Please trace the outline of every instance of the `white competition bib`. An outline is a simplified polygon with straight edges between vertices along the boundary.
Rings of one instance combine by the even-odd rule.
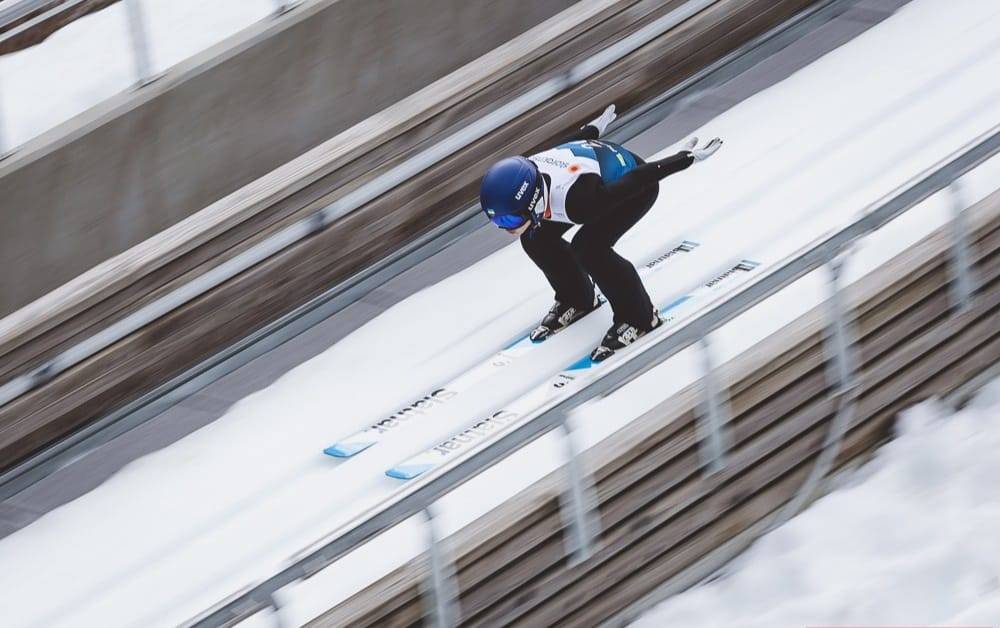
[[[580,175],[590,173],[601,175],[600,165],[596,159],[576,155],[567,148],[561,146],[530,156],[528,159],[535,163],[541,173],[548,174],[551,179],[548,202],[542,215],[542,219],[574,224],[566,212],[566,197],[570,188]]]

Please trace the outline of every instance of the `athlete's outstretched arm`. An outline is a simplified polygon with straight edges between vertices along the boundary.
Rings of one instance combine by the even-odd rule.
[[[717,137],[701,148],[697,148],[697,137],[686,143],[686,149],[666,158],[639,165],[616,181],[606,184],[598,174],[582,174],[569,190],[566,200],[567,215],[574,223],[581,224],[597,221],[618,204],[635,195],[645,188],[672,174],[687,168],[697,161],[706,159],[716,152],[723,142]]]
[[[567,215],[574,223],[585,224],[599,220],[618,205],[666,176],[689,167],[695,161],[690,151],[682,151],[670,157],[640,165],[612,183],[605,183],[600,175],[590,173],[579,176],[570,189],[566,198]]]

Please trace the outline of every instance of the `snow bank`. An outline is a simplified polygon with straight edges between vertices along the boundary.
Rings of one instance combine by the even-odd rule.
[[[898,437],[880,449],[875,459],[850,477],[850,484],[820,499],[812,507],[760,540],[730,568],[731,575],[671,598],[633,624],[636,628],[685,627],[778,628],[823,625],[995,625],[1000,618],[1000,411],[1000,380],[994,380],[967,408],[954,414],[934,400],[905,411],[898,423]]]

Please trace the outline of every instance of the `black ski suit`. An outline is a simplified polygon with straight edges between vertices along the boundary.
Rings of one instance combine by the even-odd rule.
[[[643,331],[651,330],[653,306],[634,266],[612,249],[618,240],[650,210],[658,195],[660,179],[690,166],[694,160],[690,151],[682,151],[665,159],[648,163],[635,155],[638,166],[614,182],[606,183],[600,175],[589,173],[580,175],[572,185],[566,197],[566,213],[574,223],[583,225],[569,243],[562,236],[574,225],[546,220],[521,235],[520,240],[525,252],[542,271],[555,292],[555,299],[563,304],[586,310],[593,306],[595,281],[613,308],[615,325],[628,323]],[[594,126],[589,125],[564,142],[598,139],[598,132]],[[544,175],[547,185],[551,184],[548,175]]]

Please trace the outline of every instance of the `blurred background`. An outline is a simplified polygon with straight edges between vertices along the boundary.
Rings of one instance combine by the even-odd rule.
[[[1000,625],[1000,469],[991,448],[1000,443],[998,261],[1000,246],[1000,2],[974,0],[0,0],[0,615],[2,626],[693,626]],[[663,180],[655,206],[614,248],[635,264],[667,324],[633,349],[598,366],[586,359],[612,319],[607,306],[543,344],[525,338],[552,303],[552,290],[513,237],[489,224],[478,204],[479,181],[492,162],[554,147],[613,103],[619,115],[602,136],[649,160],[674,155],[691,136],[726,142],[713,158]]]

